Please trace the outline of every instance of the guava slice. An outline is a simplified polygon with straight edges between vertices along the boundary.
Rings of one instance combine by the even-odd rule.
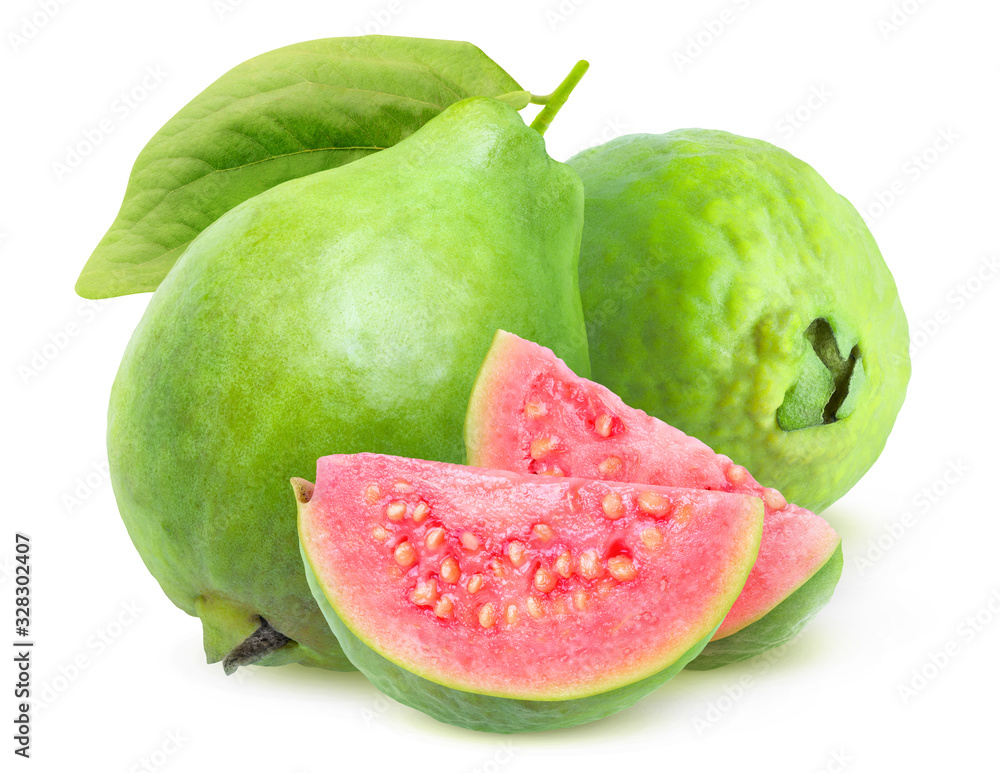
[[[515,732],[567,726],[591,721],[625,708],[673,676],[705,646],[739,594],[758,552],[764,511],[759,498],[716,492],[531,475],[374,454],[324,456],[317,463],[317,484],[293,478],[299,513],[299,537],[310,588],[348,657],[382,692],[441,721],[477,730]]]
[[[677,429],[626,404],[606,387],[575,375],[551,350],[502,330],[497,333],[472,391],[465,429],[468,462],[473,465],[550,476],[569,476],[735,492],[759,497],[765,505],[764,531],[758,560],[742,592],[709,645],[691,668],[713,668],[750,657],[791,639],[831,597],[842,567],[839,536],[822,517],[786,501],[777,490],[760,486],[747,470]]]

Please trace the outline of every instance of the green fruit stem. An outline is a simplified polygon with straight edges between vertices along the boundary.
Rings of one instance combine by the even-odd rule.
[[[543,136],[552,121],[589,68],[589,63],[584,60],[579,60],[566,77],[552,93],[544,96],[531,96],[531,103],[544,106],[529,126]]]

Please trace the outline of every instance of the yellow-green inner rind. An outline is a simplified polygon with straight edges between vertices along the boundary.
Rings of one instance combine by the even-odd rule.
[[[762,618],[731,635],[709,643],[686,667],[691,670],[709,670],[754,657],[768,650],[792,640],[830,599],[841,575],[843,563],[842,545],[838,545],[832,556],[813,576],[786,599]]]
[[[383,693],[442,722],[474,730],[499,733],[538,731],[572,726],[596,720],[627,708],[674,676],[698,654],[711,639],[715,628],[666,668],[646,678],[600,694],[565,700],[521,700],[463,691],[421,677],[381,655],[356,636],[344,622],[330,603],[321,584],[312,569],[307,556],[302,555],[309,585],[327,621],[350,660]]]

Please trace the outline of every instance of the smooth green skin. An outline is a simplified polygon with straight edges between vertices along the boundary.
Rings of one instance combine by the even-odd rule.
[[[629,135],[581,153],[568,161],[584,180],[586,200],[580,276],[594,378],[633,405],[672,424],[748,468],[760,483],[780,489],[788,500],[819,513],[848,491],[878,458],[903,400],[910,373],[907,323],[892,278],[867,227],[850,203],[831,189],[811,167],[770,144],[718,131],[687,129],[660,135]],[[825,319],[833,335],[812,344],[805,335],[816,319]],[[844,387],[832,416],[826,416],[837,378]],[[852,372],[841,366],[856,345],[861,355]]]
[[[575,699],[551,701],[520,700],[458,690],[415,674],[378,653],[353,633],[330,603],[304,552],[302,558],[309,585],[331,629],[336,635],[352,663],[383,693],[442,722],[474,730],[498,733],[510,733],[549,730],[581,724],[599,719],[629,707],[673,677],[696,657],[714,635],[715,629],[688,650],[676,661],[656,674],[607,692]]]
[[[709,670],[754,657],[768,650],[779,646],[793,639],[805,626],[830,600],[842,573],[843,561],[842,545],[838,545],[837,549],[827,562],[807,581],[765,616],[731,635],[709,643],[695,659],[685,667],[689,670]]]
[[[575,277],[583,210],[583,186],[570,168],[547,157],[541,135],[525,126],[516,110],[494,99],[478,98],[456,104],[397,146],[339,168],[282,184],[230,211],[196,240],[159,287],[131,340],[112,390],[108,436],[112,480],[122,517],[145,563],[175,605],[203,619],[207,660],[217,661],[258,626],[258,615],[296,642],[270,656],[264,665],[295,661],[337,669],[350,668],[308,590],[297,546],[295,505],[286,492],[290,476],[314,477],[316,459],[324,454],[368,451],[459,463],[465,454],[461,428],[472,383],[498,327],[550,346],[582,373],[589,371],[582,311]]]
[[[516,107],[526,106],[530,95],[478,48],[465,42],[384,36],[365,36],[307,41],[273,50],[242,63],[212,83],[165,124],[142,150],[134,164],[119,214],[85,266],[75,289],[85,298],[100,298],[155,290],[180,255],[200,232],[236,205],[280,183],[346,164],[398,143],[455,102],[471,96],[506,96]]]

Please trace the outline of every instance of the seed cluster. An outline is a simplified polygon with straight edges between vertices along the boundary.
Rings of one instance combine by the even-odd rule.
[[[596,464],[596,470],[566,469],[559,464],[560,455],[567,450],[567,441],[547,431],[529,440],[528,449],[530,460],[529,469],[536,474],[550,476],[563,476],[570,475],[608,480],[628,480],[624,459],[611,453]],[[746,468],[732,463],[727,457],[720,457],[727,464],[725,475],[728,482],[735,490],[761,497],[769,510],[776,511],[784,509],[788,503],[777,489],[760,487],[754,480]],[[622,419],[605,411],[590,411],[590,418],[584,419],[584,426],[592,429],[594,434],[601,439],[610,438],[626,431],[626,426]],[[524,415],[529,419],[540,419],[550,412],[542,396],[536,396],[525,402]],[[558,383],[555,388],[567,388],[566,384]],[[645,512],[656,515],[654,511],[643,508]],[[605,511],[612,517],[610,508],[606,506]]]
[[[565,443],[561,439],[550,434],[541,434],[531,440],[528,445],[528,454],[531,460],[530,469],[536,474],[561,477],[567,475],[567,471],[557,464],[558,455],[567,450]],[[573,475],[602,479],[619,480],[625,466],[622,458],[612,454],[600,461],[596,466],[596,470],[582,471],[572,471]],[[607,412],[600,412],[587,420],[587,424],[599,438],[609,438],[625,431],[625,426],[621,419]],[[529,400],[525,403],[524,414],[528,419],[537,419],[548,415],[548,408],[541,398]]]
[[[363,490],[362,500],[382,516],[370,531],[372,540],[390,550],[395,571],[413,581],[408,593],[410,603],[429,610],[442,621],[459,618],[485,630],[502,625],[512,627],[550,614],[565,615],[571,606],[579,611],[588,608],[595,593],[601,598],[617,585],[640,577],[642,564],[623,547],[616,547],[609,556],[595,548],[573,550],[559,544],[558,531],[552,524],[540,522],[528,527],[521,537],[510,538],[487,555],[479,537],[470,530],[451,530],[434,517],[434,506],[409,481],[398,481],[386,490],[374,482]],[[617,521],[627,516],[659,520],[678,513],[684,504],[672,503],[667,495],[653,491],[609,491],[600,498],[600,511],[608,521]],[[651,552],[660,548],[664,541],[663,533],[655,521],[637,531],[643,548]]]

